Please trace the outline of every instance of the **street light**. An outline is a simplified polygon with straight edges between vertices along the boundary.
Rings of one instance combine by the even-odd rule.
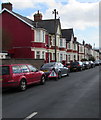
[[[54,14],[55,14],[54,26],[55,38],[55,63],[57,60],[57,54],[56,41],[56,15],[58,14],[58,10],[57,12],[55,8],[53,12],[51,13]]]

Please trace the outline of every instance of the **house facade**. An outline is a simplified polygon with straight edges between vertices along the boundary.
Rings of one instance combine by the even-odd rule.
[[[47,31],[45,29],[41,28],[35,28],[33,25],[33,21],[18,14],[13,12],[12,9],[8,9],[4,8],[1,12],[0,17],[1,20],[2,18],[2,25],[3,35],[8,34],[8,35],[10,39],[6,39],[5,43],[6,41],[7,45],[10,41],[10,48],[9,46],[7,50],[11,58],[34,58],[38,59],[38,58],[42,59],[44,58],[45,60],[46,45],[45,47],[47,39]],[[13,5],[8,3],[6,6],[11,6]],[[41,52],[39,52],[39,49],[41,49]],[[12,7],[7,7],[10,8]],[[3,39],[4,41],[4,38]]]
[[[69,29],[62,29],[62,36],[66,38],[66,62],[69,63],[71,61],[78,60],[78,49],[77,38],[75,37],[74,36],[73,28]]]

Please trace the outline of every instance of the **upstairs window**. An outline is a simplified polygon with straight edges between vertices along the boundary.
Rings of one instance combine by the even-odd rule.
[[[60,40],[60,47],[64,46],[63,45],[63,42],[61,38]]]
[[[76,50],[76,44],[74,42],[74,50]]]
[[[68,47],[70,50],[71,46],[70,43],[68,43]]]
[[[52,40],[52,45],[55,46],[55,37],[53,37]]]
[[[40,37],[41,39],[41,34],[40,30],[37,30],[35,35],[36,39],[36,42],[41,42],[41,40]]]
[[[35,33],[35,42],[43,42],[44,44],[45,40],[45,31],[41,30],[36,30]]]
[[[42,42],[45,42],[45,31],[41,31],[42,33]]]

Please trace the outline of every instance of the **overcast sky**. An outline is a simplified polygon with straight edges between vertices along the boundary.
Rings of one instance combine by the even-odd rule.
[[[0,0],[0,3],[5,2],[11,2],[13,5],[13,11],[34,20],[33,15],[33,14],[37,13],[38,10],[42,13],[43,17],[43,19],[53,19],[54,17],[53,13],[51,12],[55,10],[53,9],[57,9],[58,13],[57,18],[60,18],[61,24],[62,29],[66,29],[73,28],[74,32],[74,34],[77,38],[81,44],[84,39],[86,43],[90,43],[94,48],[94,43],[95,45],[95,47],[99,47],[99,4],[100,0]]]

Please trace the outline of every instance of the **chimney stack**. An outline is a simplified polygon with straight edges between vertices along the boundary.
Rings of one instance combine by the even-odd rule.
[[[12,5],[9,1],[9,3],[2,3],[1,7],[3,11],[4,7],[5,8],[11,11],[12,11]]]
[[[85,45],[85,41],[83,39],[83,45]]]
[[[34,16],[34,21],[37,22],[42,20],[42,15],[43,14],[39,13],[39,9],[38,11]]]
[[[77,42],[77,37],[74,37],[74,41]]]

